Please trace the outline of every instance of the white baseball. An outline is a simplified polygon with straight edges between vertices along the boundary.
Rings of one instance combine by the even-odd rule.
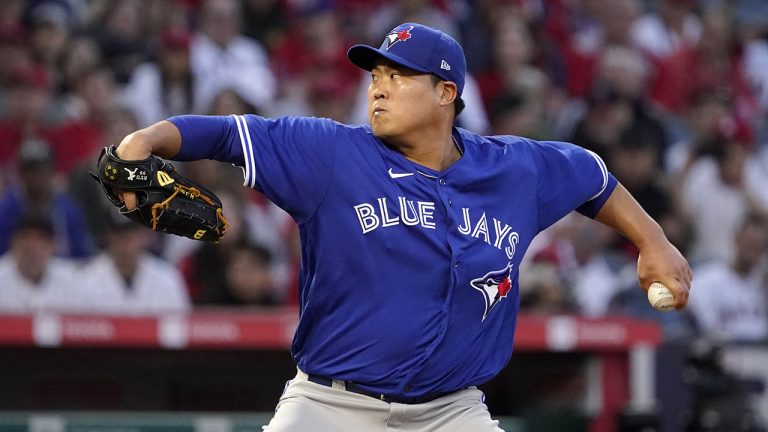
[[[673,295],[669,289],[663,284],[658,282],[653,282],[649,288],[647,294],[649,303],[656,309],[662,311],[669,311],[675,309],[675,300]]]

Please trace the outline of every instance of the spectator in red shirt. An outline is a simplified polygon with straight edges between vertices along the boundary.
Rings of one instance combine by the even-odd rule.
[[[49,106],[52,96],[52,90],[49,76],[43,68],[32,65],[16,69],[12,74],[7,94],[7,113],[0,121],[0,163],[0,169],[13,171],[15,158],[20,145],[24,140],[40,137],[44,127],[44,115]]]
[[[100,66],[87,71],[80,79],[74,91],[70,96],[67,111],[68,119],[46,131],[46,138],[52,144],[56,157],[56,170],[63,175],[68,175],[76,165],[85,159],[91,157],[94,151],[102,145],[102,128],[105,115],[116,103],[115,96],[116,92],[114,76],[110,69]]]

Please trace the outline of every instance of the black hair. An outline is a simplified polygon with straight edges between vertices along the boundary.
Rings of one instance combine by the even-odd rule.
[[[465,103],[459,94],[454,101],[455,118],[459,116],[463,111],[465,107]],[[431,74],[433,85],[437,85],[439,82],[446,81],[442,78],[434,74]]]
[[[34,215],[23,215],[19,221],[15,225],[13,231],[14,236],[24,232],[33,231],[42,233],[49,237],[53,237],[54,233],[52,221],[46,217]]]
[[[247,237],[242,237],[234,244],[234,249],[248,252],[252,254],[260,264],[269,265],[272,261],[272,254],[267,248],[255,242]]]
[[[491,101],[491,108],[489,111],[490,118],[492,123],[496,123],[501,117],[509,113],[517,110],[527,102],[524,93],[511,89],[495,95]]]

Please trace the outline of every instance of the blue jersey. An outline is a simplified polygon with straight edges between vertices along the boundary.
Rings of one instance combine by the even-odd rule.
[[[488,381],[506,365],[511,355],[519,302],[518,265],[534,236],[575,209],[593,218],[617,184],[598,156],[572,144],[536,141],[510,136],[483,137],[458,128],[452,132],[463,156],[441,173],[413,162],[375,137],[368,126],[349,126],[318,118],[265,118],[248,115],[223,117],[182,116],[170,119],[181,131],[182,146],[176,160],[212,158],[243,166],[246,186],[256,188],[294,217],[301,233],[300,317],[291,352],[299,368],[307,373],[352,381],[373,392],[399,397],[416,397],[455,390]]]

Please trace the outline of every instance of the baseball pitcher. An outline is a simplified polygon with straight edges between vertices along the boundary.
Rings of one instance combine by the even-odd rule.
[[[615,179],[599,156],[569,143],[536,141],[516,136],[480,136],[452,125],[463,107],[461,100],[467,66],[461,46],[447,34],[415,23],[405,23],[387,33],[380,48],[357,45],[348,50],[349,60],[371,74],[368,92],[368,125],[345,125],[327,119],[290,117],[271,119],[254,115],[174,117],[127,136],[115,151],[117,160],[135,161],[157,156],[179,160],[209,158],[235,164],[243,168],[245,186],[257,189],[292,215],[301,231],[300,318],[291,349],[298,371],[281,396],[267,432],[302,431],[325,432],[445,431],[488,432],[501,430],[488,412],[477,386],[493,378],[511,358],[519,300],[518,267],[531,241],[540,232],[574,210],[616,229],[639,247],[638,276],[642,289],[659,280],[673,291],[677,309],[685,307],[692,275],[688,264],[658,226]],[[110,192],[126,213],[139,209],[148,202],[141,189],[120,189],[118,178]],[[224,226],[212,210],[206,230]]]

